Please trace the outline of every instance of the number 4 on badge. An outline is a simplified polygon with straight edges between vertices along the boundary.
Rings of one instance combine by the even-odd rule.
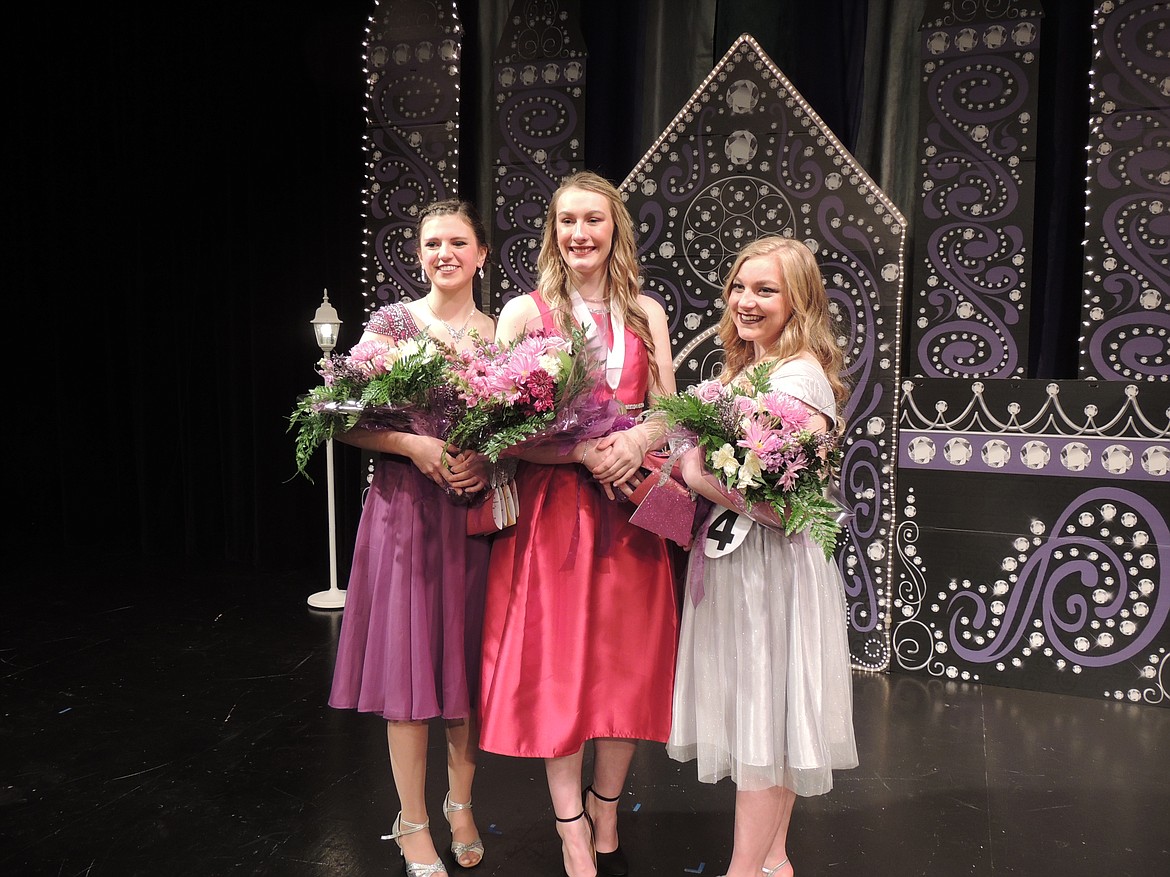
[[[751,519],[732,510],[726,509],[716,516],[708,528],[704,548],[705,557],[716,558],[730,553],[741,545],[754,523]]]

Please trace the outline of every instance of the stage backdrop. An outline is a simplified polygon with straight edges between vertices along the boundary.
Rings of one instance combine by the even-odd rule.
[[[777,234],[800,240],[815,254],[825,280],[852,391],[842,418],[846,421],[842,481],[854,514],[839,544],[836,559],[845,577],[852,660],[857,667],[879,671],[888,668],[888,579],[896,396],[894,392],[905,224],[901,214],[752,37],[745,34],[736,41],[621,185],[637,231],[645,292],[659,299],[666,309],[680,388],[717,375],[723,360],[716,328],[723,311],[722,285],[731,262],[742,245],[762,235]]]
[[[737,247],[760,234],[785,234],[805,242],[821,262],[853,385],[842,482],[855,514],[836,554],[846,581],[852,658],[856,668],[926,674],[1167,706],[1164,657],[1170,644],[1167,519],[1170,424],[1165,188],[1168,66],[1162,3],[1102,2],[1082,24],[1096,35],[1089,174],[1083,362],[1097,381],[1030,379],[1037,312],[1055,293],[1035,289],[1037,239],[1052,236],[1037,205],[1037,132],[1045,106],[1043,6],[1038,2],[939,2],[927,2],[919,33],[918,191],[910,223],[749,32],[735,41],[619,185],[636,222],[645,289],[666,307],[680,386],[708,377],[718,366],[718,290]],[[544,207],[561,176],[583,165],[589,48],[576,24],[577,3],[516,3],[491,61],[493,106],[491,218],[498,260],[481,294],[488,309],[531,287]],[[395,200],[385,168],[412,167],[396,194],[408,217],[423,199],[455,194],[450,116],[423,119],[398,111],[373,120],[371,133],[368,307],[422,290],[408,272],[411,230],[385,228]],[[377,5],[370,58],[372,96],[395,93],[384,77],[405,77],[411,100],[431,113],[459,107],[459,25],[454,3],[401,0]]]
[[[1039,72],[1046,46],[1040,3],[930,3],[920,32],[921,88],[918,148],[922,170],[909,353],[900,393],[896,554],[892,638],[896,670],[1166,706],[1170,600],[1170,474],[1170,276],[1166,268],[1170,101],[1166,3],[1109,0],[1082,23],[1096,36],[1090,88],[1082,110],[1089,118],[1081,372],[1094,381],[1014,380],[1026,374],[1029,312],[1040,308],[1031,280],[1037,267],[1032,240],[1054,220],[1034,210],[1034,131],[1056,95],[1043,93]]]

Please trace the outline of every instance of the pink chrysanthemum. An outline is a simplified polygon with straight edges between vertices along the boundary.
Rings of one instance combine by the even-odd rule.
[[[385,343],[373,340],[368,340],[356,344],[347,355],[347,364],[367,378],[375,377],[386,373],[395,360],[391,355],[391,347]]]
[[[529,376],[540,369],[539,359],[544,350],[543,344],[538,346],[522,342],[515,350],[505,366],[505,372],[509,379],[518,384],[524,383]]]
[[[777,432],[756,418],[750,417],[744,419],[742,437],[736,445],[755,452],[762,460],[773,454],[783,446],[783,439]]]
[[[788,462],[779,478],[778,482],[783,490],[790,491],[794,489],[800,477],[802,471],[808,468],[807,461],[802,454],[791,458]]]
[[[764,393],[760,400],[761,407],[769,415],[779,421],[778,425],[786,432],[794,432],[805,428],[811,416],[806,406],[801,402],[788,394],[776,391]]]

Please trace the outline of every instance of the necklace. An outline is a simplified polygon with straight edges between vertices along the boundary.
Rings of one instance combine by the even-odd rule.
[[[425,296],[424,301],[428,310],[434,318],[445,327],[453,341],[458,344],[468,332],[471,318],[475,311],[474,305],[465,318],[461,327],[457,330],[448,322],[439,317],[435,312],[429,302],[429,296]]]
[[[586,306],[587,311],[594,315],[604,315],[609,313],[609,307],[603,299],[599,301],[593,301],[582,299]]]

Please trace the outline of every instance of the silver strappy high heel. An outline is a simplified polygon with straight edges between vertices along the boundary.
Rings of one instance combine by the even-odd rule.
[[[421,824],[410,823],[404,819],[400,810],[393,824],[391,834],[381,836],[383,840],[394,840],[398,846],[404,862],[408,877],[431,877],[438,874],[448,875],[447,869],[441,859],[430,865],[412,862],[406,859],[400,839],[401,837],[424,830],[429,828],[429,820]]]
[[[785,859],[772,868],[762,867],[762,873],[768,877],[772,877],[775,873],[777,871],[789,862],[789,858],[786,857]]]
[[[451,850],[455,857],[457,863],[460,867],[468,869],[476,867],[481,863],[484,853],[484,846],[481,838],[477,838],[470,843],[464,843],[457,841],[452,837]],[[450,793],[449,791],[443,802],[443,813],[449,825],[451,824],[450,814],[459,811],[472,809],[472,802],[460,803],[455,803],[450,800]],[[475,856],[475,860],[470,864],[465,865],[461,859],[468,854]]]

